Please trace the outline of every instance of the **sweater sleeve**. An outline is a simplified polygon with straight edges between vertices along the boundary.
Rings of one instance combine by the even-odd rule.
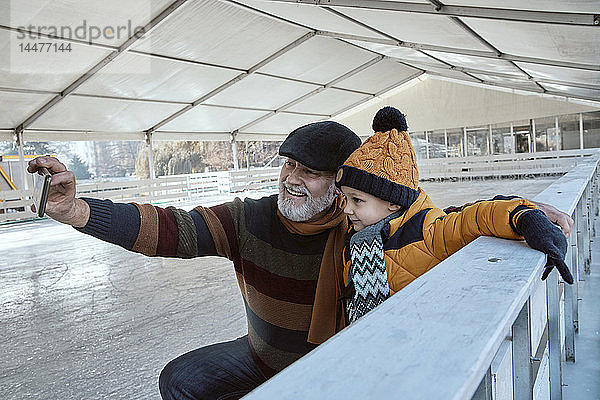
[[[116,244],[126,249],[150,256],[159,256],[189,258],[197,256],[217,255],[212,237],[202,216],[195,209],[189,212],[172,207],[162,208],[146,204],[141,205],[133,204],[115,203],[109,200],[102,200],[90,198],[82,198],[90,207],[90,217],[85,227],[75,229],[110,243]]]
[[[423,236],[427,247],[437,259],[442,260],[446,258],[480,236],[493,236],[510,239],[523,239],[514,229],[520,216],[527,210],[537,208],[534,203],[524,199],[512,199],[485,201],[481,201],[466,207],[460,212],[446,214],[438,209],[433,209],[428,213],[424,226]]]

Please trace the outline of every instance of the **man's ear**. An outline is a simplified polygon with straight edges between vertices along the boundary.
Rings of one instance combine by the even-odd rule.
[[[394,204],[390,203],[389,202],[388,209],[390,211],[395,212],[401,209],[402,207],[399,205]]]

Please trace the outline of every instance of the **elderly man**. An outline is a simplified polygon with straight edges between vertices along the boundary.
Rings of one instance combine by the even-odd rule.
[[[190,258],[198,256],[219,255],[232,260],[245,304],[249,334],[236,340],[204,347],[185,354],[170,362],[161,373],[159,383],[162,399],[233,399],[241,397],[333,335],[344,327],[343,309],[340,301],[342,261],[341,254],[348,223],[343,211],[344,200],[334,186],[334,173],[361,143],[357,135],[339,123],[326,121],[307,125],[294,130],[281,145],[279,153],[287,158],[281,170],[279,194],[255,200],[239,200],[209,208],[197,207],[189,212],[169,207],[165,209],[148,205],[114,203],[110,201],[75,197],[75,178],[62,163],[53,158],[43,157],[32,160],[27,168],[33,173],[40,167],[48,167],[53,174],[52,185],[48,199],[47,214],[56,220],[73,226],[85,233],[146,255]],[[559,222],[568,233],[572,221],[553,208],[546,208],[550,218]]]

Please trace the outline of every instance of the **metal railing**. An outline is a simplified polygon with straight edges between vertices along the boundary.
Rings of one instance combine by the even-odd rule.
[[[566,285],[560,282],[555,269],[545,282],[540,279],[546,260],[543,254],[528,247],[524,242],[482,236],[447,259],[409,285],[348,328],[338,334],[249,394],[245,399],[372,399],[389,398],[434,400],[511,398],[518,399],[548,398],[555,400],[562,399],[561,361],[575,362],[574,338],[578,328],[578,285]],[[551,204],[573,216],[577,223],[569,240],[569,250],[566,258],[576,282],[584,281],[591,265],[590,236],[595,234],[598,217],[598,157],[575,167],[534,199]]]

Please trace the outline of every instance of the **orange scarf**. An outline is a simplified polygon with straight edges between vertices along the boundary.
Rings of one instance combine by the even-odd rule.
[[[345,200],[342,195],[338,195],[326,215],[316,221],[308,222],[295,222],[285,218],[277,209],[277,214],[285,227],[292,233],[304,235],[313,235],[330,230],[321,262],[308,336],[308,342],[315,344],[321,344],[345,327],[345,320],[342,305],[339,300],[343,283],[342,278],[343,270],[342,253],[345,242],[345,237],[348,227],[347,217],[343,212],[345,205]]]

